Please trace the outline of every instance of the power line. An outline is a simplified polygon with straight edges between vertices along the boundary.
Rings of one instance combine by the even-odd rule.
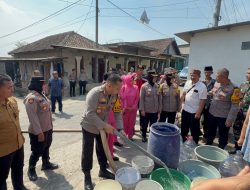
[[[199,10],[205,19],[210,23],[210,21],[208,17],[204,14],[202,10],[198,8],[198,6],[196,2],[194,2],[195,5]]]
[[[232,22],[231,21],[230,17],[229,16],[229,15],[225,1],[222,1],[224,6],[225,13],[228,19],[228,23]]]
[[[199,0],[190,0],[188,1],[173,3],[158,5],[145,6],[133,7],[121,7],[119,8],[127,10],[130,9],[147,9],[158,8],[172,6],[178,5],[187,4],[194,2],[201,1]],[[103,7],[101,8],[99,9],[115,9],[117,8],[107,7]],[[64,0],[57,0],[60,1],[70,3],[72,3],[72,1]],[[89,6],[89,5],[78,3],[78,5]],[[91,6],[94,7],[95,9],[95,6]]]
[[[84,15],[82,15],[66,22],[62,24],[52,27],[47,30],[37,33],[22,39],[18,40],[19,41],[21,42],[38,36],[44,34],[61,29],[66,28],[70,26],[78,24],[84,21],[85,20],[86,23],[86,20],[89,20],[96,17],[94,16],[86,18],[82,20],[76,21],[77,20],[82,17],[86,15],[85,13]],[[4,46],[0,46],[2,47],[0,48],[12,45],[16,43],[18,41],[14,41],[16,42],[13,42],[6,44]],[[77,22],[74,22],[75,21]]]
[[[236,2],[233,1],[234,4],[237,12],[241,20],[244,20],[242,16],[239,8]]]
[[[88,16],[90,13],[92,8],[93,0],[91,0],[91,4],[87,13],[85,19],[80,26],[77,31],[80,31],[85,22],[88,17]]]
[[[140,23],[154,31],[164,36],[168,37],[170,37],[165,34],[161,32],[147,24],[143,23],[138,19],[134,16],[129,13],[118,6],[109,0],[106,1],[108,2],[118,9],[122,11],[123,13],[127,14],[127,15],[135,20]]]
[[[244,0],[241,0],[242,5],[244,9],[247,19],[250,20],[248,13],[246,10],[246,6],[245,5]]]
[[[79,2],[83,0],[78,0],[73,3],[53,13],[33,23],[26,26],[15,31],[8,34],[6,34],[2,36],[0,36],[0,39],[7,37],[22,31],[27,29],[38,24],[43,22],[51,18],[52,17],[56,16],[60,14],[64,11],[67,10],[78,3]]]
[[[169,16],[171,17],[163,16],[152,16],[149,18],[154,19],[206,19],[203,17],[178,17],[176,16],[177,17],[172,16],[174,17]],[[118,18],[127,18],[131,16],[114,15],[100,15],[101,18],[107,18],[105,17],[109,18],[113,18],[111,17]]]
[[[235,1],[231,0],[231,4],[232,10],[234,14],[236,22],[237,24],[238,20],[237,22],[237,16],[234,4],[234,2]]]

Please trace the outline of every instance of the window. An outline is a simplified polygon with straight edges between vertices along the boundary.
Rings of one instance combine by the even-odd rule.
[[[250,50],[250,41],[246,42],[242,42],[241,50]]]

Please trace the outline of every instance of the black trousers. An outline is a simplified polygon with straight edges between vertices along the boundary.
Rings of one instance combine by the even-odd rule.
[[[208,134],[207,136],[208,132],[208,126],[209,128],[208,124],[208,120],[209,108],[204,108],[202,113],[203,117],[203,123],[202,121],[203,127],[203,137],[206,138],[207,138]]]
[[[86,89],[87,81],[79,81],[79,87],[80,95],[82,95],[86,93]]]
[[[49,154],[49,150],[52,143],[52,130],[48,130],[50,131],[44,132],[45,139],[44,142],[39,142],[38,139],[38,135],[36,135],[29,133],[31,149],[32,152],[30,157],[29,164],[31,167],[35,167],[37,162],[41,156],[42,158],[43,163],[47,162],[50,159]]]
[[[214,140],[216,136],[217,131],[217,127],[219,130],[219,147],[223,149],[225,148],[228,143],[228,136],[230,128],[225,126],[226,120],[226,118],[222,118],[216,117],[209,113],[208,116],[208,126],[209,126],[208,130],[207,145],[212,145]]]
[[[1,157],[0,158],[0,190],[7,190],[7,185],[6,181],[8,177],[11,168],[11,177],[14,190],[22,190],[23,186],[23,175],[24,157],[24,149],[22,146],[22,148],[8,155]]]
[[[161,113],[159,122],[166,122],[166,119],[168,119],[168,123],[174,124],[175,123],[176,113],[177,112],[168,112],[162,111]]]
[[[101,170],[106,170],[107,160],[103,147],[100,134],[98,135],[85,131],[87,130],[82,129],[83,138],[82,143],[82,159],[81,164],[82,170],[84,174],[89,174],[90,172],[93,167],[93,157],[94,141],[95,139],[96,145],[96,153],[99,165]]]
[[[55,97],[56,96],[51,96],[51,102],[52,112],[55,112],[56,106],[56,100],[58,102],[59,106],[59,111],[62,111],[62,105],[63,107],[62,102],[62,97],[61,96]]]
[[[75,90],[76,82],[74,81],[75,82],[71,81],[70,82],[70,94],[71,98],[73,96],[75,96]]]
[[[184,141],[185,141],[187,136],[188,136],[189,130],[191,131],[191,135],[192,135],[194,141],[195,141],[197,145],[199,141],[199,137],[201,133],[200,128],[200,119],[195,119],[195,113],[190,113],[184,110],[182,111],[181,126],[181,133],[183,140]]]
[[[142,136],[145,137],[146,137],[147,130],[149,123],[150,125],[150,126],[155,123],[157,122],[158,118],[158,113],[145,113],[145,116],[142,116],[141,114],[141,128]]]
[[[241,133],[243,124],[245,119],[245,114],[244,116],[243,110],[240,110],[237,115],[237,117],[234,123],[233,128],[234,137],[235,143],[235,149],[237,150],[241,150],[241,146],[238,145],[237,141],[239,140]]]

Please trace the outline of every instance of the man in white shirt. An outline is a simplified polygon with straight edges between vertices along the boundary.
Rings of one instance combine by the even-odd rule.
[[[198,145],[199,137],[201,135],[200,126],[200,120],[201,114],[205,104],[207,97],[207,89],[205,85],[200,80],[201,71],[199,70],[192,69],[190,72],[190,80],[186,82],[186,83],[183,90],[183,94],[181,99],[184,104],[183,107],[182,113],[181,134],[184,141],[185,141],[190,129],[194,142],[195,141]]]

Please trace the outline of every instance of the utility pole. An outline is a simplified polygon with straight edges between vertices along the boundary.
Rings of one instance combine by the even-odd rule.
[[[99,14],[98,16],[99,12],[99,4],[98,0],[96,0],[96,27],[95,25],[96,34],[95,39],[96,47],[97,49],[99,45],[98,38],[99,29],[98,27],[98,23],[99,19],[98,21],[99,17],[98,19]],[[94,72],[95,80],[94,78],[95,82],[100,82],[98,81],[99,77],[99,72],[98,65],[99,67],[98,62],[98,54],[96,51],[95,62],[95,72],[94,70],[95,74]]]
[[[219,22],[221,19],[220,13],[222,0],[216,0],[216,3],[214,15],[213,14],[214,22],[213,27],[217,27]]]

